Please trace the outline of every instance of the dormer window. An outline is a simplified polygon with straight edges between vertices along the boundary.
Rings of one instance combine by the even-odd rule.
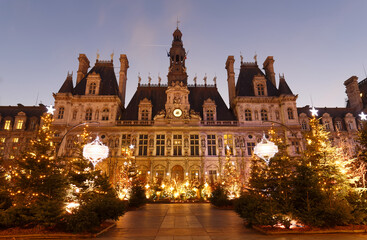
[[[245,121],[252,121],[252,113],[250,109],[246,109],[245,112]]]
[[[4,130],[10,130],[11,122],[11,120],[5,120],[4,126]]]
[[[213,100],[209,98],[205,100],[203,106],[203,116],[205,121],[216,121],[217,117],[216,110],[216,106],[215,101],[213,101]]]
[[[107,108],[103,109],[102,114],[102,121],[108,121],[109,119],[109,110],[110,109]]]
[[[65,111],[64,107],[60,107],[58,113],[58,117],[56,118],[61,119],[65,118],[64,117],[64,109]]]
[[[254,76],[253,80],[254,94],[256,96],[267,96],[266,80],[264,76],[259,74],[255,76]]]
[[[289,120],[293,120],[294,118],[294,116],[292,108],[288,108],[287,110],[288,118]]]
[[[301,125],[302,130],[307,130],[308,129],[307,122],[304,120],[302,120]]]
[[[265,95],[264,86],[263,84],[257,84],[257,95],[260,96],[264,96]]]
[[[99,95],[100,86],[101,78],[99,74],[94,72],[93,72],[88,75],[87,80],[85,92],[86,95]]]
[[[86,110],[85,119],[87,121],[93,120],[92,119],[92,108],[91,110],[90,108]]]
[[[18,120],[17,124],[16,129],[21,130],[23,128],[24,120],[20,119],[22,120]]]
[[[152,119],[152,106],[151,101],[146,98],[144,98],[144,99],[140,101],[139,108],[139,114],[138,119],[142,121],[148,121]]]
[[[89,94],[93,94],[94,96],[96,93],[96,83],[92,82],[94,83],[90,83],[89,88]]]

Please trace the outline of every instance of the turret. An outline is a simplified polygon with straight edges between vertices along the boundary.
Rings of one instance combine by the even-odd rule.
[[[77,73],[77,79],[76,84],[77,84],[84,78],[87,73],[89,66],[90,68],[90,63],[88,59],[85,54],[79,54],[78,61],[79,59],[79,67]]]
[[[264,62],[263,64],[263,68],[265,71],[267,78],[272,82],[274,86],[276,86],[276,82],[275,77],[274,66],[273,66],[275,59],[274,61],[273,56],[268,56]]]
[[[121,54],[119,60],[120,60],[120,64],[119,81],[119,94],[121,101],[123,107],[125,104],[126,91],[127,75],[127,70],[129,67],[129,63],[126,55],[125,54]]]
[[[363,109],[363,105],[361,95],[360,97],[360,92],[358,84],[358,77],[354,76],[353,76],[344,82],[344,84],[346,87],[346,93],[348,97],[349,105],[352,109],[356,111],[360,111]]]
[[[170,64],[168,76],[168,85],[171,86],[173,82],[178,83],[182,83],[183,85],[187,85],[187,76],[185,64],[186,57],[186,53],[184,48],[183,45],[182,39],[182,35],[181,31],[177,28],[173,34],[173,39],[169,54],[168,54],[170,58]]]
[[[234,63],[235,61],[234,56],[228,56],[226,63],[227,77],[228,84],[229,98],[229,104],[231,108],[232,106],[232,104],[236,96],[235,89],[235,80]]]

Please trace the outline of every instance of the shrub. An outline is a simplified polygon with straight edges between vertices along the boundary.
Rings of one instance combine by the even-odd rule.
[[[137,208],[145,204],[147,201],[144,188],[139,184],[134,184],[130,191],[129,207]]]
[[[213,190],[209,199],[212,205],[219,207],[229,206],[233,205],[233,201],[229,200],[228,197],[226,190],[224,189],[222,185],[218,184],[213,187]]]
[[[19,226],[21,227],[26,225],[30,223],[34,220],[31,214],[31,212],[29,208],[21,206],[13,206],[6,210],[0,212],[0,227],[5,228],[15,227]]]
[[[96,213],[87,209],[83,207],[82,206],[79,210],[72,214],[69,214],[65,216],[64,222],[65,226],[64,226],[66,231],[75,233],[78,232],[88,232],[92,231],[94,227],[99,226],[101,222],[100,222]]]

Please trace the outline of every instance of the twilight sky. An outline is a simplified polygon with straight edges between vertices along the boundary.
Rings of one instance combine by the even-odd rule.
[[[130,64],[128,72],[127,103],[137,88],[139,71],[142,78],[142,83],[147,83],[149,72],[153,79],[151,83],[157,83],[158,73],[162,78],[162,83],[166,83],[169,63],[166,52],[170,47],[178,16],[180,23],[179,27],[183,34],[184,48],[188,51],[187,68],[190,84],[196,74],[198,78],[198,84],[202,84],[204,75],[208,75],[208,84],[212,84],[212,79],[216,74],[219,91],[228,105],[228,93],[225,63],[228,55],[235,55],[236,76],[239,72],[240,51],[246,61],[252,61],[256,51],[260,67],[267,56],[274,56],[275,61],[274,66],[278,82],[278,74],[283,73],[293,93],[298,94],[297,106],[311,105],[311,98],[315,106],[344,107],[346,95],[343,82],[354,74],[362,81],[366,76],[363,66],[367,67],[367,38],[366,21],[367,0],[313,0],[303,1],[285,0],[233,1],[187,0],[183,1],[169,0],[165,1],[139,0],[132,1],[94,0],[65,0],[61,1],[37,0],[0,0],[0,105],[35,105],[36,103],[53,104],[52,93],[58,91],[66,77],[68,71],[73,71],[75,84],[79,53],[85,53],[91,62],[91,66],[95,64],[97,49],[101,60],[110,60],[110,54],[114,52],[115,71],[118,77],[119,67],[119,54],[126,53]]]

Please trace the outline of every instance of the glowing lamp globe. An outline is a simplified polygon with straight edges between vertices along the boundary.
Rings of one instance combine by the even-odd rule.
[[[92,162],[93,166],[95,167],[96,164],[104,159],[106,159],[108,156],[109,150],[107,146],[106,146],[100,141],[98,135],[97,138],[93,141],[92,142],[85,145],[83,149],[83,156],[91,162]]]
[[[265,135],[264,135],[261,141],[255,146],[254,150],[254,154],[261,158],[262,159],[268,164],[270,160],[278,151],[278,146],[276,145],[272,142],[267,139],[266,139]]]

